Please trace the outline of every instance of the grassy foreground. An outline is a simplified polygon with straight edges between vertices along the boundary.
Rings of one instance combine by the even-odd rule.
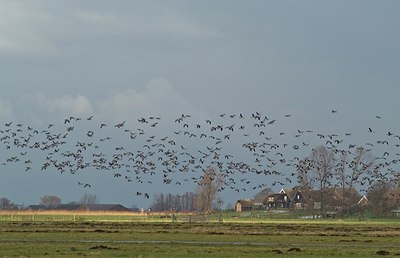
[[[45,220],[18,219],[18,215],[13,215],[13,220],[0,220],[0,257],[78,257],[82,256],[97,257],[383,257],[400,257],[400,220],[372,221],[349,221],[327,220],[314,221],[294,219],[278,220],[267,219],[251,221],[230,221],[221,223],[215,222],[196,223],[163,221],[164,216],[158,216],[161,221],[154,220],[140,221],[136,220],[110,221],[100,221],[84,219],[66,220]]]

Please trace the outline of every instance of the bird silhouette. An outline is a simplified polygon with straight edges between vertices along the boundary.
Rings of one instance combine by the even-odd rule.
[[[302,171],[309,173],[313,168],[310,160],[307,165],[300,164],[321,144],[334,153],[336,160],[342,155],[348,159],[343,165],[349,171],[355,166],[348,158],[356,155],[360,146],[370,153],[374,152],[376,156],[373,172],[368,172],[372,183],[382,177],[395,178],[396,168],[400,161],[400,152],[393,149],[400,148],[400,136],[390,128],[381,132],[376,126],[376,132],[368,126],[369,137],[368,141],[360,145],[355,139],[359,136],[354,132],[341,133],[337,132],[316,131],[294,126],[290,128],[279,128],[280,120],[255,111],[250,115],[222,113],[206,119],[198,119],[188,114],[181,114],[176,120],[168,121],[157,116],[142,117],[135,123],[121,122],[107,128],[106,123],[97,123],[95,117],[91,116],[79,122],[80,118],[68,117],[58,122],[51,123],[43,128],[39,128],[12,121],[5,124],[0,130],[0,145],[3,156],[2,166],[22,166],[21,169],[34,174],[36,170],[47,171],[68,172],[75,174],[85,170],[92,169],[110,172],[111,177],[119,178],[133,184],[150,184],[157,180],[162,183],[179,187],[186,183],[198,184],[200,177],[208,167],[216,167],[225,175],[224,184],[226,190],[242,191],[259,188],[261,179],[273,186],[297,183],[297,174],[292,171]],[[292,121],[292,114],[284,114],[285,123]],[[368,186],[368,180],[354,179],[358,183]],[[363,169],[371,165],[361,162],[357,165]],[[92,186],[88,183],[77,183],[84,188]],[[135,124],[138,128],[128,128],[128,124]],[[145,199],[151,195],[142,193]],[[242,181],[237,178],[245,175]]]

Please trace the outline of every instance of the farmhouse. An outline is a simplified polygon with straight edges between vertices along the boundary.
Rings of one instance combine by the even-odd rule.
[[[368,199],[364,196],[363,198],[354,188],[328,188],[323,192],[319,190],[291,189],[282,189],[280,192],[271,194],[266,197],[263,202],[264,206],[268,209],[282,209],[305,210],[320,210],[324,204],[326,210],[340,211],[345,209],[364,205],[368,203]],[[235,206],[235,211],[239,212],[249,210],[253,210],[255,206],[254,200],[246,199],[244,200],[238,200]],[[400,191],[397,193],[390,193],[390,197],[400,201]]]
[[[290,196],[293,204],[291,207],[294,209],[315,209],[317,210],[322,208],[322,205],[325,205],[325,208],[334,210],[338,211],[342,210],[347,207],[352,207],[358,205],[358,204],[362,198],[359,194],[356,189],[352,188],[328,188],[323,191],[319,190],[310,190],[296,189],[286,190],[282,189],[281,192],[285,192],[289,196]]]
[[[283,189],[278,193],[274,193],[270,195],[266,198],[266,204],[267,208],[290,208],[291,206],[292,201],[291,199]]]
[[[301,209],[305,210],[312,209],[320,209],[321,207],[321,195],[320,191],[316,190],[299,190],[301,189],[293,190],[283,190],[283,189],[280,191],[285,191],[290,197],[291,195],[292,203],[292,208],[297,210],[301,210]]]

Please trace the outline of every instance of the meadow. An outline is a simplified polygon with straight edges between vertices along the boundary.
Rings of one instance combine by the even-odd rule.
[[[245,213],[240,216],[234,213],[225,213],[209,215],[205,221],[195,222],[196,215],[159,213],[145,214],[97,212],[4,212],[0,214],[0,257],[78,257],[82,256],[97,257],[382,257],[400,257],[400,219],[331,219],[315,220],[292,218],[288,215],[281,215],[277,218]]]

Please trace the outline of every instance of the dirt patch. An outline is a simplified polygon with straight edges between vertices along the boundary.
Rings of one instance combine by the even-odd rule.
[[[376,252],[376,254],[381,256],[385,256],[390,254],[390,252],[382,250],[380,250]]]
[[[92,250],[118,250],[118,248],[115,248],[104,245],[97,245],[90,248]]]
[[[209,235],[223,235],[226,233],[222,232],[208,232]]]
[[[339,242],[357,242],[360,240],[352,239],[343,239],[339,240]]]
[[[283,252],[282,251],[278,249],[275,249],[271,251],[274,253],[279,254],[283,254]]]

